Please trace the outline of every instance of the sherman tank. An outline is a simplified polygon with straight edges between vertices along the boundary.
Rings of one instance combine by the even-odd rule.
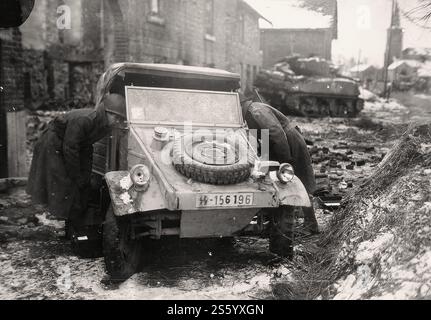
[[[328,61],[318,58],[310,58],[288,57],[278,63],[270,70],[262,70],[257,76],[254,84],[263,98],[274,107],[286,114],[292,115],[299,115],[311,117],[355,117],[363,109],[364,101],[360,97],[359,85],[353,79],[342,77],[337,75],[337,70]]]

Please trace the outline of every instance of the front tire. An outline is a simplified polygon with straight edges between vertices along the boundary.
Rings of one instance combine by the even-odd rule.
[[[130,238],[131,234],[130,229],[131,225],[126,216],[119,218],[114,215],[112,207],[111,205],[106,214],[106,219],[103,228],[103,251],[106,270],[112,282],[121,282],[126,280],[134,274],[138,270],[140,258],[141,246],[141,242]]]
[[[282,257],[293,258],[294,229],[295,217],[295,212],[294,207],[286,206],[282,206],[282,207],[275,209],[271,219],[270,238],[269,240],[270,246],[269,248],[271,252],[278,255]]]

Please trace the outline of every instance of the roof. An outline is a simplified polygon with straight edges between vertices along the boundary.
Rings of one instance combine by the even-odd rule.
[[[337,4],[336,0],[286,0],[282,1],[278,0],[267,0],[263,1],[259,0],[243,0],[268,18],[273,23],[273,28],[294,29],[310,29],[333,28],[336,35],[337,23]]]
[[[136,63],[119,63],[111,66],[110,68],[121,68],[122,71],[127,72],[134,72],[139,73],[149,71],[158,71],[166,73],[178,73],[194,75],[198,75],[212,77],[217,77],[233,79],[240,79],[240,75],[238,74],[219,69],[205,67],[191,66],[180,65],[170,64],[158,64]]]
[[[418,76],[421,77],[431,77],[431,62],[426,62],[422,64],[422,65],[418,70]]]
[[[431,56],[431,48],[416,48],[410,47],[405,49],[404,48],[403,53],[406,54],[410,55],[427,56]]]
[[[414,60],[398,60],[394,62],[388,67],[388,70],[394,70],[403,65],[407,65],[412,68],[418,68],[422,65],[421,62]]]
[[[353,67],[348,71],[353,72],[362,72],[367,70],[371,68],[375,68],[374,66],[366,64],[359,64],[361,65],[357,65]]]
[[[242,5],[253,13],[260,18],[266,21],[270,24],[272,25],[272,22],[266,18],[258,11],[251,5],[247,2],[249,0],[240,0],[240,4],[242,4]]]

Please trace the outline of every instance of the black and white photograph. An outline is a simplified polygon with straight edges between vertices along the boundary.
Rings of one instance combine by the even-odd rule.
[[[270,314],[267,302],[300,300],[313,301],[342,300],[431,300],[431,0],[0,0],[0,300],[113,300],[172,301],[158,311],[168,317],[243,316],[256,317]]]

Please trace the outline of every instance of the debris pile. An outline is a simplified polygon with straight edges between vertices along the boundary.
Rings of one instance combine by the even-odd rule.
[[[326,279],[330,284],[325,289],[316,291],[314,298],[334,299],[429,299],[431,295],[431,240],[429,236],[431,221],[431,204],[429,200],[429,194],[431,175],[431,125],[415,125],[407,131],[376,168],[372,175],[348,194],[342,204],[342,209],[336,212],[330,229],[319,243],[315,263],[319,265],[319,271],[315,278]]]
[[[306,140],[309,140],[308,144],[316,179],[317,186],[317,190],[316,194],[319,198],[319,202],[327,200],[331,203],[336,199],[339,201],[343,196],[363,181],[374,168],[378,165],[389,150],[384,141],[387,135],[387,130],[379,123],[367,118],[362,118],[358,120],[336,119],[330,118],[307,121],[297,117],[295,123],[300,126]],[[325,202],[322,208],[326,207]]]
[[[353,188],[357,181],[363,178],[362,174],[364,166],[375,167],[383,158],[385,154],[378,154],[375,147],[371,145],[350,145],[346,142],[339,142],[330,148],[313,146],[309,151],[312,157],[313,165],[316,171],[317,194],[320,196],[322,201],[327,198],[332,203],[333,198],[340,199],[349,191]]]

